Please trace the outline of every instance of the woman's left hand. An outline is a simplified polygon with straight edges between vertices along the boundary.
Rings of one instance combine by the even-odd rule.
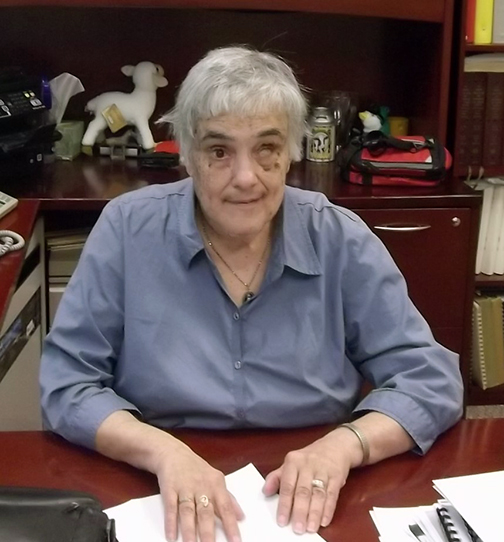
[[[285,526],[291,521],[294,533],[317,532],[320,526],[326,527],[333,518],[340,490],[344,486],[350,469],[362,462],[362,450],[359,442],[351,432],[339,427],[327,435],[304,448],[289,452],[286,456],[282,466],[268,474],[263,489],[265,495],[270,496],[278,492],[280,496],[277,511],[277,521],[280,526]]]

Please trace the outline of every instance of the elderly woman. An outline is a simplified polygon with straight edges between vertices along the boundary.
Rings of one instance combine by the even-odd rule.
[[[165,506],[166,539],[175,540],[180,529],[184,542],[215,540],[215,515],[221,519],[228,541],[239,541],[240,507],[226,488],[224,476],[172,435],[168,429],[185,427],[221,430],[243,427],[295,427],[319,424],[342,424],[311,445],[288,454],[281,466],[266,477],[264,494],[280,493],[277,516],[279,525],[291,524],[295,533],[314,532],[332,520],[339,494],[350,469],[410,450],[425,453],[439,434],[456,422],[462,411],[462,386],[457,356],[436,343],[425,321],[408,298],[405,281],[382,244],[356,215],[329,202],[323,195],[284,186],[291,161],[301,159],[307,105],[291,69],[277,57],[238,46],[212,51],[192,68],[180,89],[175,107],[167,116],[180,143],[181,155],[192,178],[171,184],[147,187],[118,197],[107,205],[91,234],[62,301],[44,348],[41,375],[43,413],[47,427],[70,440],[156,474]],[[362,379],[370,381],[375,389],[361,400]]]

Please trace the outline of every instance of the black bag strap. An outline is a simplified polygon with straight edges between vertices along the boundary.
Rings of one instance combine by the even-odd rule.
[[[431,148],[435,145],[432,141],[426,138],[425,141],[419,141],[396,138],[385,134],[380,131],[373,131],[362,135],[362,148],[367,148],[370,154],[377,156],[383,153],[386,149],[391,148],[409,152],[416,152],[421,149],[426,148]]]

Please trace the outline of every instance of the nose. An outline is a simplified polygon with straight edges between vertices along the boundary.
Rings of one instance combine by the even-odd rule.
[[[255,165],[253,159],[248,152],[240,152],[235,157],[233,171],[234,184],[244,189],[249,187],[256,182]]]

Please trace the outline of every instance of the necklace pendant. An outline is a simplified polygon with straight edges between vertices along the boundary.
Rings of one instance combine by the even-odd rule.
[[[244,295],[242,299],[243,304],[245,304],[251,301],[255,296],[255,294],[251,291],[247,291]]]

